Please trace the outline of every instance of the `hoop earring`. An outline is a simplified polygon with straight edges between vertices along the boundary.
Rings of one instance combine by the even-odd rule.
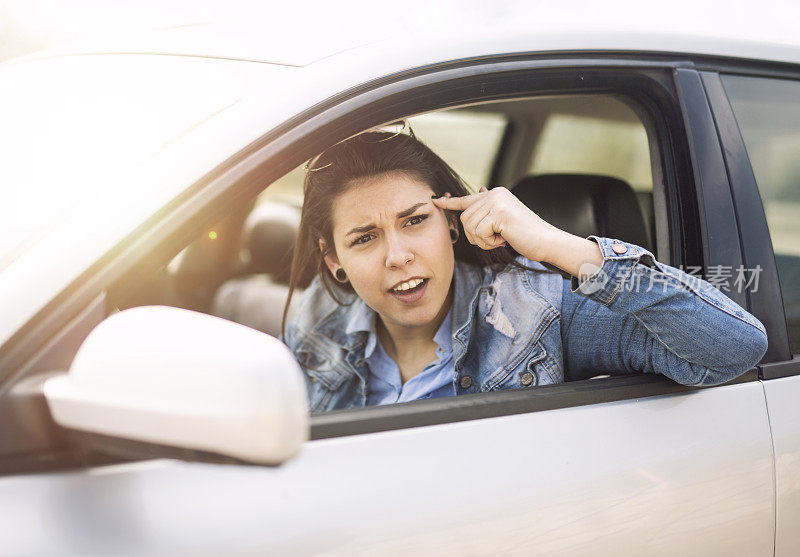
[[[347,282],[347,276],[345,272],[342,268],[338,268],[334,274],[335,278],[338,282],[343,283]]]
[[[450,232],[451,243],[455,244],[459,237],[459,233],[457,229],[452,228],[451,227]]]

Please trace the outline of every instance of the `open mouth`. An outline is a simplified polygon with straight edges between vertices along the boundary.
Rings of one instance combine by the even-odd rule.
[[[427,279],[417,278],[413,278],[398,285],[391,289],[392,292],[401,294],[406,293],[411,293],[418,290],[422,288],[427,281]]]
[[[401,301],[408,303],[412,303],[418,301],[423,295],[428,283],[429,279],[414,278],[400,284],[389,290],[390,293]]]

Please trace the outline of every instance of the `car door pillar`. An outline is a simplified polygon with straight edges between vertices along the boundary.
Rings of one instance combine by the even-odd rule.
[[[694,175],[702,236],[704,276],[707,280],[716,274],[721,277],[723,273],[732,273],[743,264],[736,217],[733,205],[727,172],[714,121],[699,74],[694,69],[678,68],[674,73],[684,119]],[[732,282],[722,283],[722,291],[743,308],[748,309],[746,294],[734,288]]]

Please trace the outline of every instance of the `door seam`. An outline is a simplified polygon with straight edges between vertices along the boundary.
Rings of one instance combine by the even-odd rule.
[[[777,482],[776,455],[774,437],[770,416],[768,400],[764,385],[764,381],[758,381],[761,385],[762,391],[764,398],[766,414],[769,429],[770,439],[772,476],[772,491],[773,519],[773,557],[776,555],[777,537]]]

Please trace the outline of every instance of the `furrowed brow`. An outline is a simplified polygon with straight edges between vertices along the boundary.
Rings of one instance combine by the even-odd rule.
[[[408,216],[414,213],[418,208],[427,204],[426,202],[422,202],[416,204],[405,210],[397,214],[397,218],[403,218]]]
[[[345,234],[346,237],[355,234],[362,234],[370,231],[377,227],[373,224],[368,224],[363,226],[354,228],[349,231]],[[404,218],[414,213],[418,209],[423,206],[427,204],[427,202],[422,202],[414,205],[405,210],[398,213],[397,216],[398,219]]]
[[[363,226],[354,228],[347,232],[345,236],[349,236],[355,234],[362,234],[371,230],[375,228],[375,224],[370,224]]]

